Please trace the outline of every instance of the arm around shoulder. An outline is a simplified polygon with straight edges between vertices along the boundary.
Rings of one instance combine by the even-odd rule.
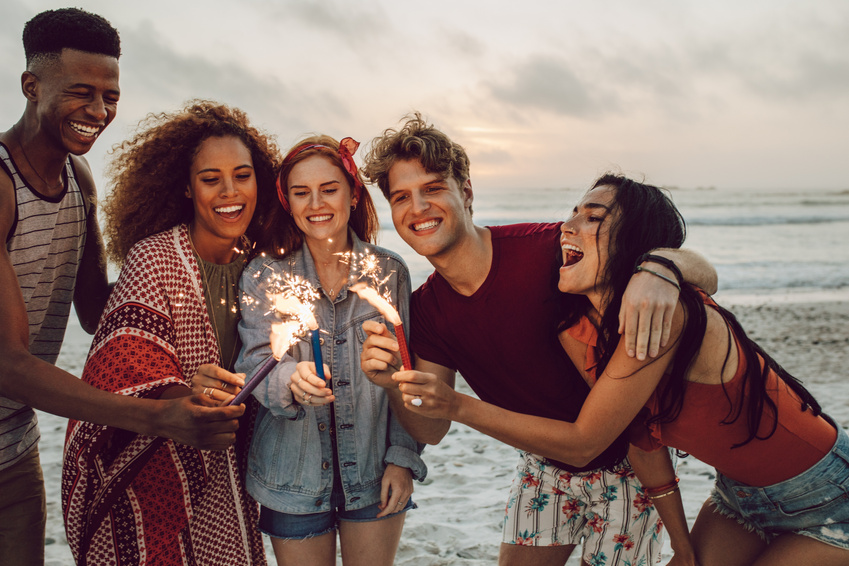
[[[697,286],[704,290],[709,294],[713,294],[717,291],[718,277],[715,269],[704,256],[693,250],[684,248],[680,249],[672,248],[660,248],[652,251],[651,255],[660,256],[672,261],[680,272],[684,280]],[[649,258],[644,264],[652,263]]]

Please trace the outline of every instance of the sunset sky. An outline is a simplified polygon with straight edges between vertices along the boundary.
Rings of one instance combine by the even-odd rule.
[[[243,108],[257,124],[276,134],[283,150],[311,131],[368,141],[414,108],[466,147],[472,160],[472,180],[477,191],[537,187],[586,187],[596,175],[610,168],[644,175],[652,183],[679,187],[849,189],[846,161],[849,150],[849,3],[844,0],[630,1],[406,1],[206,0],[199,2],[148,0],[140,2],[76,0],[73,4],[106,17],[122,33],[121,100],[117,118],[87,156],[96,175],[102,173],[110,146],[124,138],[147,113],[175,109],[191,98],[209,98]],[[65,4],[35,0],[4,0],[0,9],[0,79],[0,131],[12,126],[25,108],[18,82],[25,61],[20,36],[24,23],[38,12]]]

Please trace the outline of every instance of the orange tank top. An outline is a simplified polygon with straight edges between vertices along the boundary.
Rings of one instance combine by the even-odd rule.
[[[631,442],[644,450],[652,450],[667,446],[683,451],[712,466],[731,479],[753,486],[771,485],[798,475],[819,461],[832,447],[836,438],[836,429],[823,417],[814,415],[810,409],[802,412],[800,399],[779,376],[771,371],[765,389],[778,408],[778,421],[774,434],[765,439],[756,438],[743,446],[731,448],[749,437],[745,412],[733,423],[723,424],[730,409],[735,409],[747,400],[742,385],[742,377],[747,367],[736,335],[739,363],[734,377],[724,385],[687,382],[681,413],[673,422],[647,424],[643,427],[631,427]],[[588,318],[583,318],[567,331],[573,338],[588,345],[585,369],[595,380],[597,362],[596,343],[597,331]],[[672,377],[668,374],[663,377],[638,418],[654,416],[660,411],[659,394]],[[765,408],[758,436],[765,436],[772,428],[772,412]],[[705,304],[712,307],[716,304],[703,294]],[[642,429],[646,434],[633,433]]]

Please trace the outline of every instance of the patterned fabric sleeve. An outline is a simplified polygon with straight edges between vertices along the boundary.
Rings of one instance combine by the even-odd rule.
[[[199,564],[265,564],[261,536],[255,530],[256,505],[244,493],[233,448],[218,452],[200,450],[159,437],[151,437],[71,419],[68,426],[62,477],[62,502],[68,541],[77,564],[186,564],[185,560]],[[138,244],[129,254],[95,335],[82,378],[100,389],[137,397],[158,397],[166,387],[188,387],[187,376],[193,376],[200,363],[218,363],[219,353],[209,338],[202,294],[198,290],[196,269],[186,262],[187,241],[184,228],[152,237]]]

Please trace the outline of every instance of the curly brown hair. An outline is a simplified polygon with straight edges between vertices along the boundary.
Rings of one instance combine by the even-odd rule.
[[[265,215],[273,209],[276,198],[275,172],[279,162],[279,150],[272,137],[253,127],[243,111],[210,101],[197,100],[189,102],[185,108],[175,113],[150,114],[139,123],[139,128],[135,136],[112,148],[114,156],[108,170],[111,189],[104,205],[106,221],[104,232],[108,239],[107,254],[120,267],[132,246],[144,238],[182,223],[190,223],[193,218],[193,201],[185,196],[191,164],[202,142],[211,137],[235,137],[241,140],[251,153],[257,184],[257,202],[256,211],[246,234],[252,241],[258,237]]]
[[[356,179],[345,169],[339,154],[340,142],[328,135],[313,135],[302,140],[293,146],[284,158],[277,178],[279,186],[284,193],[287,189],[288,177],[294,166],[308,158],[317,155],[324,157],[343,172],[353,192],[358,181],[362,188],[356,208],[351,212],[348,225],[362,241],[374,244],[379,230],[378,216],[373,202],[369,193],[364,186],[360,172],[356,170]],[[289,214],[277,201],[268,215],[263,227],[262,234],[257,242],[257,248],[277,257],[282,257],[301,248],[303,244],[303,235]]]
[[[388,174],[391,168],[397,161],[410,160],[414,159],[419,161],[427,172],[439,174],[444,180],[451,176],[462,186],[469,178],[470,161],[463,147],[453,141],[445,134],[425,121],[419,111],[405,117],[406,121],[399,130],[386,129],[383,134],[372,141],[369,152],[364,158],[363,174],[372,183],[376,183],[388,200],[389,194]]]

